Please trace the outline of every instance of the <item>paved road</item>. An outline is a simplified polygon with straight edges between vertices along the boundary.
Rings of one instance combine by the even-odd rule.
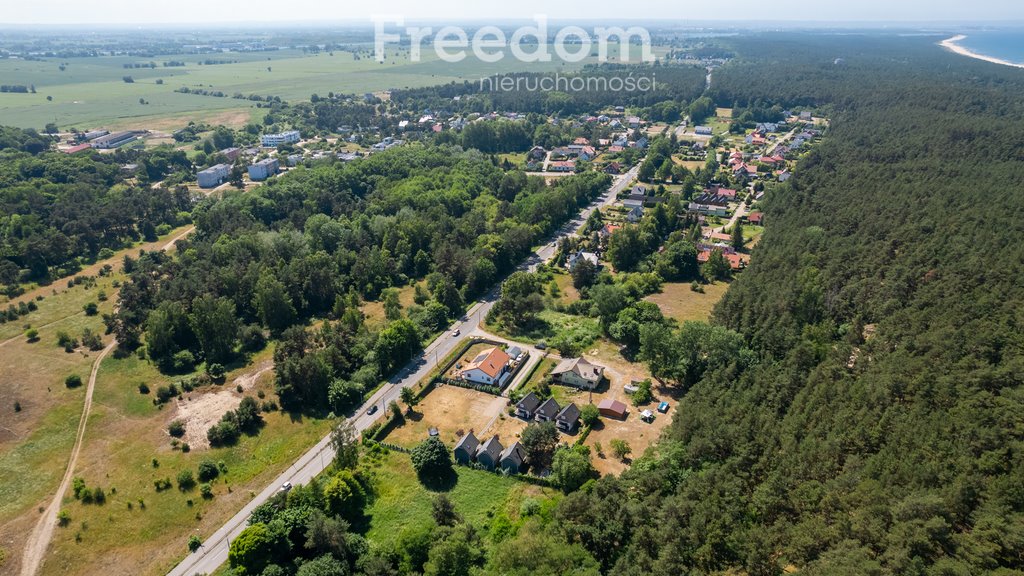
[[[330,464],[335,456],[327,436],[302,456],[204,542],[200,549],[186,558],[169,572],[169,576],[189,576],[212,573],[227,560],[230,541],[245,529],[248,518],[254,509],[274,495],[286,481],[294,485],[306,484]],[[427,376],[437,363],[453,351],[464,336],[478,331],[481,323],[499,295],[500,288],[497,287],[469,309],[466,315],[425,348],[421,356],[415,359],[373,395],[350,420],[357,431],[361,432],[386,413],[388,404],[399,399],[401,388],[414,385]],[[520,270],[535,270],[538,265],[551,259],[555,253],[558,240],[575,233],[596,207],[604,207],[614,203],[616,196],[636,177],[638,165],[617,178],[609,190],[558,231],[552,238],[519,266]],[[371,416],[366,411],[376,405],[378,410]],[[453,335],[455,330],[459,330],[460,336]]]

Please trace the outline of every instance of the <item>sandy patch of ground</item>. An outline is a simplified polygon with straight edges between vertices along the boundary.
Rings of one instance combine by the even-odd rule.
[[[166,425],[175,420],[180,420],[185,423],[185,434],[181,441],[189,444],[190,449],[195,450],[209,449],[207,434],[208,429],[218,423],[226,412],[236,409],[242,400],[244,393],[255,386],[259,378],[273,369],[272,361],[267,360],[254,367],[253,371],[235,378],[231,383],[220,390],[203,394],[197,397],[191,394],[186,394],[176,399],[176,410],[172,411],[167,420]],[[238,393],[236,386],[241,386],[243,393]]]
[[[441,440],[448,446],[453,446],[464,433],[472,430],[475,434],[488,428],[499,416],[507,405],[508,399],[456,386],[441,385],[432,390],[415,408],[415,412],[405,418],[404,422],[389,432],[385,439],[386,442],[409,447],[413,446],[427,438],[430,427],[438,428]]]

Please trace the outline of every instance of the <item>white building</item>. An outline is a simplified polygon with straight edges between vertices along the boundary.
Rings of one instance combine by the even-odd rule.
[[[272,148],[284,144],[299,142],[301,138],[300,132],[297,129],[275,134],[268,134],[261,136],[261,143],[263,147]]]

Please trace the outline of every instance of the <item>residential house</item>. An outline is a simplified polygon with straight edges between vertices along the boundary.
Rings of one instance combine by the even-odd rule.
[[[647,137],[643,136],[633,142],[632,147],[639,149],[645,149],[649,146],[649,141]]]
[[[465,465],[471,463],[475,458],[480,444],[478,440],[471,430],[461,438],[455,446],[453,451],[455,460],[460,463]]]
[[[598,407],[600,415],[618,419],[626,419],[627,407],[623,402],[606,398],[599,403]]]
[[[521,472],[525,461],[525,450],[520,442],[517,441],[500,453],[499,462],[500,467],[507,472],[513,474],[517,474]]]
[[[219,153],[225,156],[229,161],[233,162],[239,157],[241,150],[237,147],[230,147],[219,151]]]
[[[558,383],[582,389],[594,390],[603,378],[604,367],[591,363],[583,357],[563,359],[551,372],[552,379]]]
[[[553,172],[574,172],[576,168],[576,162],[568,159],[567,161],[556,161],[548,163],[548,171]]]
[[[776,171],[776,174],[778,181],[783,183],[787,181],[791,178],[792,174],[787,170]]]
[[[557,428],[567,433],[572,433],[576,428],[578,424],[580,416],[580,409],[573,403],[571,403],[558,413],[555,419],[556,425]]]
[[[489,470],[493,470],[498,466],[504,449],[499,441],[497,436],[493,436],[477,448],[476,461],[485,468]]]
[[[546,156],[546,150],[541,146],[535,146],[531,148],[527,154],[527,159],[538,160],[543,160]]]
[[[644,209],[641,201],[640,205],[632,205],[628,207],[628,211],[626,215],[626,220],[631,223],[635,223],[639,222],[642,218],[644,213]],[[627,200],[623,203],[625,207],[625,202],[631,202],[633,201]]]
[[[515,412],[518,417],[527,420],[533,419],[535,413],[540,404],[539,398],[532,392],[530,392],[517,403]]]
[[[561,411],[561,407],[557,403],[554,398],[549,398],[541,404],[535,412],[534,419],[539,422],[544,422],[553,421]]]
[[[617,162],[611,162],[604,167],[604,171],[606,174],[617,175],[621,173],[621,165]]]
[[[747,263],[743,255],[737,253],[733,250],[720,246],[705,246],[703,245],[698,247],[697,260],[699,265],[709,261],[712,253],[716,251],[721,252],[724,258],[729,262],[731,269],[736,270],[740,270],[746,267]]]
[[[763,214],[760,212],[751,212],[747,217],[748,223],[755,225],[762,225],[763,221]]]
[[[569,256],[566,265],[567,269],[571,271],[580,262],[584,260],[590,261],[595,266],[599,266],[599,258],[596,253],[583,251],[581,250]]]
[[[575,139],[574,138],[573,145],[589,146],[590,142],[587,138],[583,137],[579,137]]]
[[[607,240],[615,232],[620,229],[621,229],[621,225],[609,224],[605,224],[599,231],[599,237],[603,240]]]
[[[630,129],[635,129],[639,127],[641,123],[640,118],[635,116],[630,116],[627,121]]]
[[[218,164],[197,173],[197,179],[198,185],[202,188],[212,188],[221,184],[227,180],[230,174],[231,166],[227,164]]]
[[[472,361],[456,372],[457,377],[470,382],[491,386],[499,386],[507,374],[507,369],[510,358],[504,351],[497,347],[492,347],[481,351]]]

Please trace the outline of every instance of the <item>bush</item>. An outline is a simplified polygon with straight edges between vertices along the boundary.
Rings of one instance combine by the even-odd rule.
[[[186,469],[179,472],[177,476],[177,481],[179,490],[183,491],[188,491],[195,487],[196,482],[193,474],[190,469]]]
[[[65,351],[70,351],[77,347],[78,345],[77,339],[74,338],[67,333],[63,331],[57,331],[57,342],[59,346],[65,349]]]
[[[190,452],[190,445],[187,443],[182,443],[181,446],[181,452],[186,453]]]
[[[81,499],[84,493],[87,489],[84,479],[80,477],[74,477],[72,483],[73,495],[75,499]]]
[[[101,505],[105,503],[105,493],[101,487],[95,487],[92,491],[92,501],[97,504]]]
[[[168,431],[171,436],[176,438],[180,438],[184,435],[185,431],[185,425],[183,421],[179,420],[173,420],[168,426]]]
[[[150,393],[150,389],[146,383],[139,383],[138,388],[139,393],[145,395],[149,394]]]
[[[209,460],[203,460],[198,467],[198,479],[202,482],[208,482],[217,478],[220,472],[218,466]]]
[[[20,402],[16,401],[15,400],[14,407],[14,411],[16,412],[20,412],[22,409]]]
[[[196,360],[193,354],[187,350],[182,350],[175,353],[172,357],[172,369],[176,372],[189,372],[194,368]]]
[[[223,420],[209,429],[207,433],[208,440],[213,447],[232,445],[237,441],[240,435],[240,430],[237,424],[231,420]]]
[[[98,306],[95,302],[91,302],[84,305],[83,308],[84,311],[87,316],[94,316],[98,314]]]
[[[599,420],[600,414],[599,409],[593,404],[586,404],[581,409],[581,420],[585,426],[593,426]]]
[[[70,517],[69,513],[65,510],[60,510],[57,516],[58,524],[61,527],[66,527],[70,522]]]
[[[187,544],[189,552],[193,553],[199,549],[202,545],[200,538],[194,534],[190,536]]]
[[[65,380],[65,386],[69,388],[76,388],[82,385],[82,380],[80,376],[75,374],[68,376]]]
[[[162,479],[158,479],[154,481],[154,486],[157,492],[161,492],[170,488],[171,488],[172,484],[169,478]]]
[[[39,339],[39,334],[38,330],[33,328],[26,331],[25,335],[28,342],[37,342]]]
[[[225,379],[226,372],[225,367],[221,364],[217,363],[213,363],[208,365],[206,371],[213,380],[217,381]]]
[[[208,483],[202,483],[199,487],[200,492],[201,496],[205,499],[211,499],[213,496],[212,486]]]

